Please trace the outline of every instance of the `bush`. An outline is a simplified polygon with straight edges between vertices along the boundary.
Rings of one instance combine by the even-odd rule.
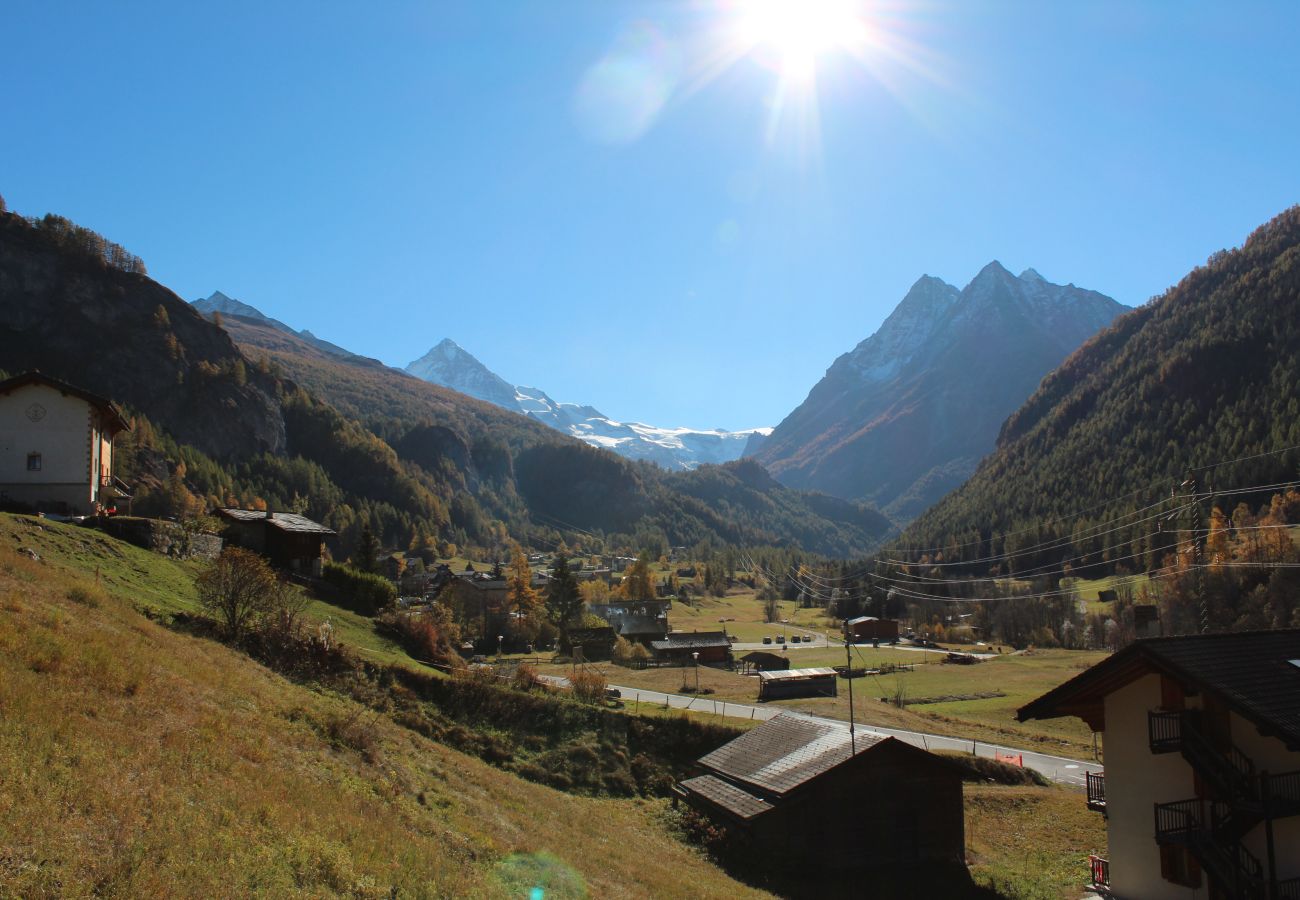
[[[512,680],[512,684],[516,689],[528,691],[541,687],[542,682],[535,668],[527,664],[521,664],[516,667]]]
[[[247,632],[279,617],[292,607],[288,586],[281,582],[265,560],[254,552],[236,547],[228,547],[195,579],[200,603],[209,614],[215,617],[229,639],[237,641]]]
[[[573,693],[576,698],[586,703],[596,704],[604,699],[607,686],[607,681],[603,674],[593,669],[583,668],[570,677]]]
[[[395,603],[397,595],[395,586],[382,576],[366,573],[341,564],[326,562],[323,567],[322,576],[324,581],[338,590],[344,595],[345,600],[343,604],[365,615],[372,616]]]

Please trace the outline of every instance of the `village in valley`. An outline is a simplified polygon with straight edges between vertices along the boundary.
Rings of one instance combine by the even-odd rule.
[[[198,569],[198,603],[233,640],[290,627],[306,653],[385,654],[403,667],[498,690],[529,692],[634,716],[672,717],[721,727],[735,736],[686,765],[668,792],[674,810],[720,864],[794,895],[810,867],[820,872],[813,894],[867,875],[881,883],[979,892],[967,873],[973,839],[986,840],[962,793],[978,793],[981,809],[998,802],[999,791],[1036,791],[1095,816],[1088,855],[1070,846],[1094,891],[1108,893],[1112,866],[1122,867],[1130,896],[1176,896],[1165,887],[1247,882],[1263,893],[1236,896],[1288,897],[1300,878],[1288,875],[1300,809],[1300,736],[1295,730],[1297,632],[1160,637],[1155,610],[1137,606],[1138,641],[1090,648],[1016,644],[987,632],[968,604],[904,604],[887,594],[859,606],[883,615],[840,615],[850,607],[840,588],[802,565],[784,580],[745,553],[696,558],[687,547],[673,547],[660,556],[512,550],[506,559],[439,558],[433,545],[387,550],[367,532],[346,565],[333,561],[335,531],[299,513],[217,506],[190,522],[133,516],[131,487],[114,474],[113,440],[130,426],[117,404],[86,389],[32,371],[0,382],[0,430],[5,442],[3,497],[9,506],[39,510],[38,518],[14,517],[14,536],[53,529],[92,529]],[[281,580],[279,607],[238,593],[258,575]],[[1117,601],[1113,587],[1072,594],[1079,606]],[[1191,778],[1214,792],[1209,798],[1166,799]],[[39,563],[45,550],[22,545],[16,551]],[[1201,815],[1232,824],[1231,838]],[[1155,842],[1143,840],[1155,808]]]

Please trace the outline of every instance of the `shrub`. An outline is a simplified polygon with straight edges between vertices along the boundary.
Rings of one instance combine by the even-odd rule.
[[[104,597],[103,593],[97,589],[90,589],[80,586],[74,586],[68,590],[67,596],[70,601],[92,608],[98,608],[102,604]]]
[[[216,618],[228,637],[237,641],[245,633],[288,607],[288,588],[277,577],[265,560],[256,553],[237,547],[227,547],[196,579],[198,597],[205,610]]]
[[[345,595],[343,604],[365,615],[373,616],[396,602],[397,592],[393,584],[381,576],[360,571],[345,565],[327,562],[322,569],[323,580]]]
[[[511,684],[517,689],[529,691],[542,686],[542,682],[535,668],[527,664],[521,664],[516,667]]]
[[[569,678],[575,697],[583,702],[594,704],[601,702],[604,698],[607,685],[607,680],[604,675],[596,670],[584,667]]]

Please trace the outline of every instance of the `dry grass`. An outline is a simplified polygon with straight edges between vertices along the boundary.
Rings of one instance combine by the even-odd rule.
[[[975,881],[998,890],[1002,895],[1020,900],[1057,900],[1080,897],[1088,875],[1086,857],[1091,851],[1105,854],[1107,843],[1104,817],[1087,809],[1082,793],[1060,788],[965,785],[965,800],[968,858]]]
[[[58,545],[88,539],[56,528],[41,532],[5,521],[7,529],[22,528],[22,540],[0,542],[0,773],[0,896],[391,896],[504,897],[544,881],[548,896],[753,896],[663,831],[656,802],[581,799],[521,780],[446,747],[430,742],[344,699],[289,683],[223,645],[170,631],[134,611],[136,585],[157,599],[167,592],[153,577],[179,591],[188,576],[187,568],[124,545],[98,548],[123,562],[99,582]],[[18,544],[36,549],[40,562],[15,552]]]

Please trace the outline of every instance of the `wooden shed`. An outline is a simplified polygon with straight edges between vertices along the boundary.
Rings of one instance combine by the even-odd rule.
[[[837,696],[837,682],[838,674],[833,668],[820,668],[788,669],[781,671],[761,671],[759,675],[760,681],[758,700],[770,700],[826,696],[832,697]]]
[[[891,737],[859,731],[852,737],[847,723],[787,712],[774,718],[698,760],[699,775],[679,783],[676,794],[722,829],[728,849],[743,851],[750,865],[762,866],[769,874],[790,879],[796,890],[781,890],[801,896],[893,896],[892,892],[877,893],[875,882],[852,891],[852,880],[883,870],[912,870],[927,886],[905,896],[960,896],[959,891],[934,893],[936,872],[945,873],[939,885],[957,887],[970,882],[963,863],[965,853],[961,774],[952,763]]]
[[[742,675],[756,672],[786,670],[790,669],[790,661],[788,657],[783,655],[766,651],[751,651],[740,658]]]

